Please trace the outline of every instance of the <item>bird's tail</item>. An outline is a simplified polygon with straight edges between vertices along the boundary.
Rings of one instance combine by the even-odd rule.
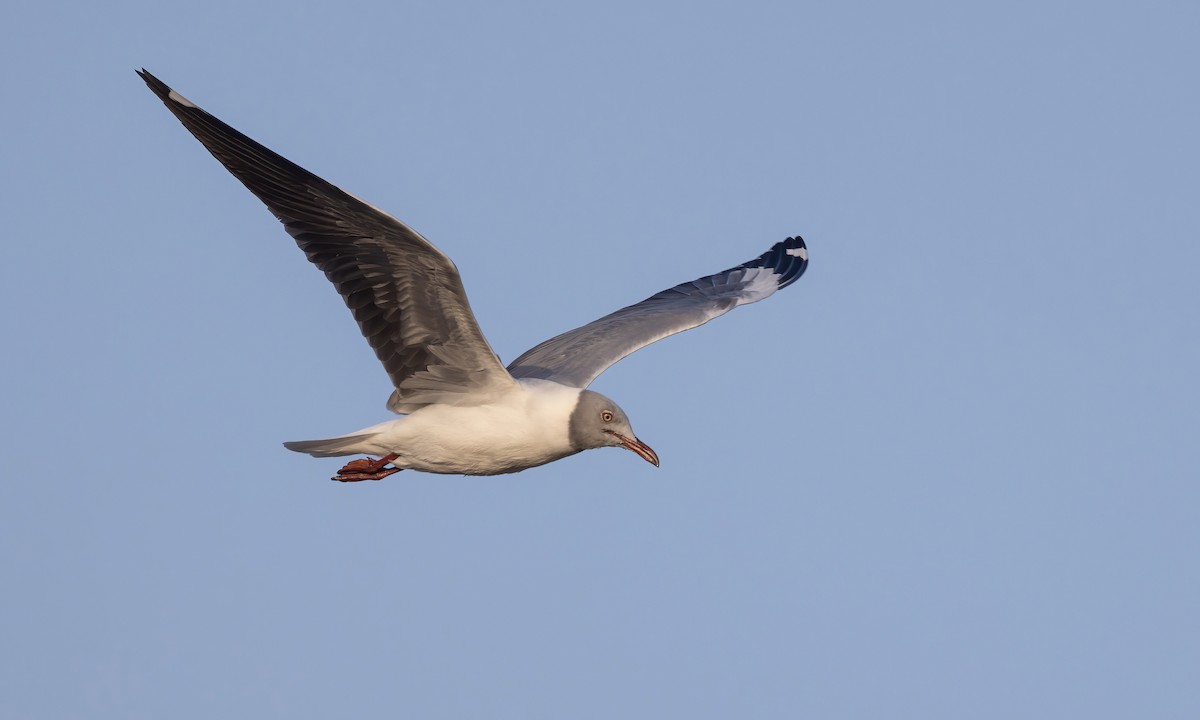
[[[363,443],[374,437],[375,433],[358,434],[326,439],[283,442],[284,447],[295,452],[305,453],[314,457],[333,457],[367,453],[369,452],[361,447]]]

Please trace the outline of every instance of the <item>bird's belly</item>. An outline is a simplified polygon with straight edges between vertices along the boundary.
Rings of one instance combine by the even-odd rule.
[[[419,448],[410,447],[401,456],[404,467],[433,473],[475,475],[494,475],[516,472],[556,460],[576,452],[565,447],[552,452],[515,443],[503,445],[497,444],[455,443],[428,443]]]
[[[547,423],[509,407],[458,407],[435,406],[414,413],[398,424],[395,452],[400,455],[397,465],[422,471],[447,474],[490,475],[514,472],[547,463],[575,453],[569,440],[565,418],[560,423]]]

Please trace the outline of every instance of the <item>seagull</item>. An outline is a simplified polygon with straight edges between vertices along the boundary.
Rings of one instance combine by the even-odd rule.
[[[315,457],[369,456],[348,462],[332,480],[343,482],[378,480],[404,469],[447,474],[492,475],[516,472],[595,448],[624,447],[657,467],[660,459],[650,446],[638,439],[626,414],[614,401],[587,388],[599,374],[632,352],[668,336],[696,327],[741,305],[760,301],[797,280],[807,268],[808,252],[801,236],[787,238],[756,258],[735,267],[676,286],[534,346],[505,368],[479,328],[455,264],[429,241],[401,221],[280,156],[197,106],[144,69],[137,73],[177,119],[218,161],[269,208],[309,259],[333,282],[395,386],[386,407],[401,417],[337,437],[284,443],[285,448]]]

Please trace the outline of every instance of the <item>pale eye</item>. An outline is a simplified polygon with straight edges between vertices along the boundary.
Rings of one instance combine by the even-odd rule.
[[[612,422],[614,418],[614,415],[611,411],[605,410],[601,412],[601,418],[603,422],[608,423]]]

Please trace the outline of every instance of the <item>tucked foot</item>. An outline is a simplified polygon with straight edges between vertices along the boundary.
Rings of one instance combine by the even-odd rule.
[[[399,472],[402,468],[386,468],[373,473],[359,472],[346,472],[344,468],[339,474],[330,480],[341,482],[355,482],[371,480],[380,480],[392,474]]]
[[[351,461],[338,471],[341,473],[361,472],[370,473],[376,472],[381,468],[373,458],[364,458]]]
[[[394,452],[378,459],[364,458],[351,461],[339,470],[339,474],[330,479],[341,482],[355,482],[369,480],[378,480],[400,471],[402,468],[387,468],[385,467],[399,456]]]

